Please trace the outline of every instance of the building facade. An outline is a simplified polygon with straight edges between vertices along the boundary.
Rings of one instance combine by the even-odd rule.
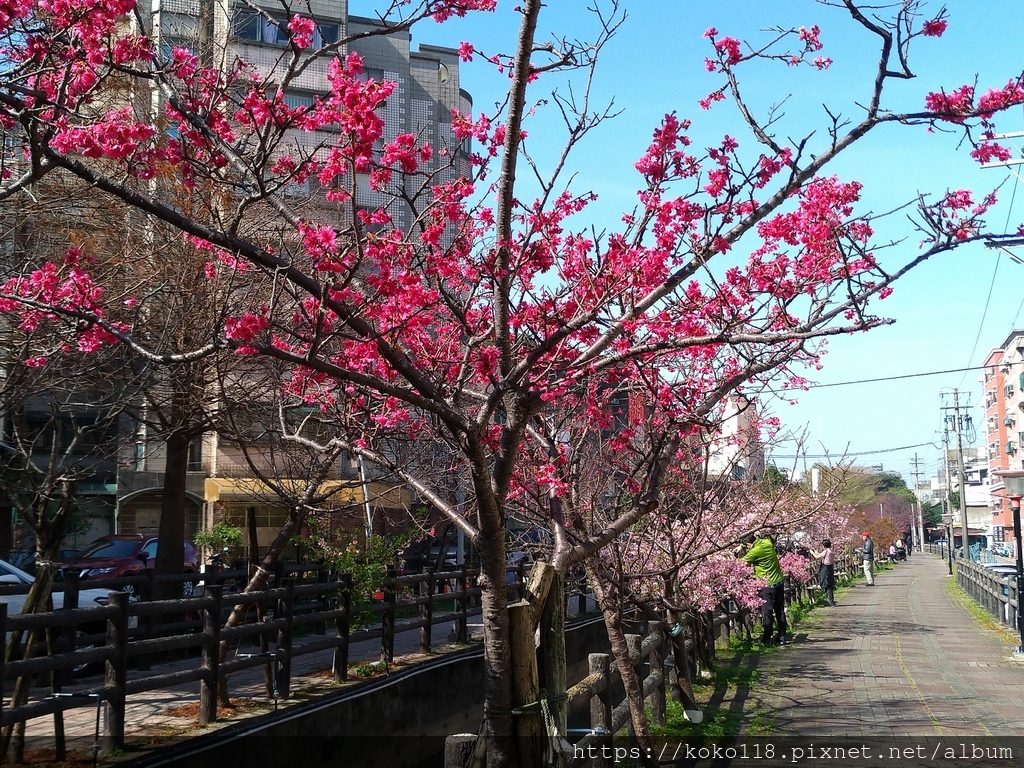
[[[339,47],[338,55],[356,52],[363,58],[364,78],[397,84],[383,107],[384,133],[380,145],[406,133],[416,135],[418,143],[429,143],[434,151],[426,169],[435,173],[432,183],[450,181],[469,170],[468,161],[452,130],[452,113],[468,114],[473,106],[470,96],[460,88],[458,52],[454,49],[420,44],[414,49],[409,30],[377,34],[383,28],[378,20],[349,16],[347,0],[313,0],[302,7],[301,14],[311,14],[318,27],[311,50],[356,35],[355,41]],[[268,486],[256,477],[241,449],[211,431],[194,441],[190,457],[186,509],[186,538],[220,520],[242,527],[254,524],[261,548],[269,544],[288,516]],[[288,38],[281,22],[287,22],[280,3],[258,2],[265,15],[240,4],[219,1],[208,7],[205,0],[153,0],[151,24],[162,50],[183,46],[198,51],[206,11],[215,53],[227,66],[237,58],[252,64],[260,73],[269,74],[281,67]],[[415,503],[410,490],[386,479],[374,466],[360,465],[347,455],[327,474],[322,495],[332,512],[331,527],[359,528],[380,533],[395,529]],[[126,458],[118,482],[117,514],[110,527],[118,532],[149,533],[158,530],[166,451],[157,437]],[[284,98],[291,107],[310,105],[327,88],[328,56],[312,62],[289,86]],[[368,176],[357,177],[356,204],[371,211],[410,191],[396,187],[407,182],[397,173],[391,190],[371,190]],[[311,180],[286,190],[294,206],[317,206],[322,190]],[[311,150],[331,143],[331,134],[294,132],[288,139]],[[415,216],[411,209],[389,208],[394,226],[407,230]],[[263,446],[248,446],[258,454]]]
[[[1001,492],[1002,488],[995,470],[1024,468],[1024,330],[1018,329],[1012,331],[998,348],[992,350],[986,358],[982,380],[985,414],[985,429],[988,466],[994,493],[991,499],[993,542],[1012,542],[1014,548],[1012,518],[1009,502]]]

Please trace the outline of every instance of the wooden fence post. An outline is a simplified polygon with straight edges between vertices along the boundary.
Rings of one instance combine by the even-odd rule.
[[[80,572],[72,570],[66,574],[64,585],[64,596],[62,606],[63,610],[73,610],[79,608],[80,584]],[[73,623],[64,627],[59,640],[59,650],[63,652],[75,651],[77,644],[77,638],[78,626]],[[57,683],[59,691],[60,684],[73,684],[74,672],[72,668],[68,668],[60,672],[61,678]]]
[[[382,627],[381,642],[381,661],[388,665],[393,662],[397,598],[396,569],[388,566],[383,586],[384,595],[383,600],[383,610],[381,616]]]
[[[638,634],[625,634],[624,638],[628,650],[630,661],[641,687],[641,696],[643,683],[645,676],[643,668],[644,666],[644,659],[642,658],[641,651],[643,636]],[[632,718],[629,719],[629,746],[635,749],[638,745],[635,732],[632,723]]]
[[[648,659],[652,675],[657,675],[660,679],[648,700],[648,705],[651,710],[651,724],[657,726],[664,726],[666,711],[666,682],[664,670],[663,653],[665,641],[665,632],[662,622],[652,620],[649,624],[649,633],[657,639],[649,653]],[[643,680],[641,676],[641,687]]]
[[[476,734],[452,734],[445,739],[443,768],[469,768],[474,755],[477,738]]]
[[[138,589],[138,600],[143,601],[153,601],[156,597],[155,571],[151,569],[145,569],[140,574],[143,580]],[[154,625],[158,618],[153,615],[149,614],[139,617],[139,629],[142,637],[151,637],[155,636]],[[151,669],[151,659],[149,654],[141,654],[136,658],[135,663],[138,669],[145,671]]]
[[[284,626],[279,629],[278,633],[276,655],[278,676],[277,687],[278,694],[282,700],[290,698],[290,691],[292,656],[292,642],[295,596],[295,579],[290,577],[282,580],[285,594],[278,602],[276,617],[284,619]]]
[[[316,573],[316,582],[320,591],[318,594],[318,610],[322,612],[327,610],[330,602],[328,596],[329,591],[328,586],[329,579],[331,574],[326,567],[320,567]],[[326,622],[322,621],[317,621],[314,626],[314,633],[318,635],[322,635],[326,634]]]
[[[430,652],[432,643],[433,598],[434,590],[434,568],[427,567],[424,580],[419,583],[419,595],[422,602],[419,607],[419,615],[422,623],[420,629],[420,653],[425,654]]]
[[[610,655],[597,653],[588,655],[589,674],[600,678],[603,682],[598,689],[598,693],[591,697],[590,706],[591,718],[591,730],[595,737],[596,756],[591,764],[596,768],[611,768],[611,750],[613,743],[611,729],[612,723]]]
[[[469,640],[468,633],[468,616],[467,581],[468,577],[467,572],[467,567],[464,562],[459,569],[459,581],[456,593],[457,608],[458,614],[456,635],[457,634],[456,642],[463,644],[467,644]]]
[[[512,667],[512,689],[514,713],[514,730],[520,764],[525,766],[542,765],[544,761],[546,730],[540,703],[540,681],[535,640],[535,631],[541,618],[544,602],[548,599],[555,570],[549,563],[537,562],[533,567],[529,583],[524,589],[525,599],[509,606],[509,639]]]
[[[335,627],[337,643],[333,657],[332,666],[333,677],[336,682],[345,682],[348,678],[349,632],[351,619],[351,594],[352,576],[348,573],[339,574],[338,581],[340,582],[339,607],[341,614],[335,621]]]
[[[565,698],[567,683],[565,635],[566,613],[565,576],[556,572],[553,577],[551,585],[540,616],[540,648],[542,663],[540,671],[540,687],[546,692],[550,714],[559,734],[565,735],[567,727],[567,708]]]
[[[5,699],[5,660],[6,653],[0,652],[0,715],[2,715],[3,709],[3,703]],[[7,603],[0,601],[0,637],[6,638],[7,608]]]
[[[107,620],[106,646],[115,650],[114,657],[106,661],[104,688],[104,698],[107,703],[104,720],[103,743],[105,752],[123,749],[124,741],[128,649],[128,620],[129,594],[122,592],[109,594],[109,604],[118,610],[116,615]]]
[[[204,588],[204,595],[213,603],[206,608],[203,619],[202,669],[203,673],[200,684],[199,721],[201,726],[215,721],[217,717],[217,695],[219,679],[220,639],[223,587],[219,585],[207,584]]]

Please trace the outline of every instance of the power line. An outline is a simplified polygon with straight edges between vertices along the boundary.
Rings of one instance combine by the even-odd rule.
[[[839,458],[871,455],[888,453],[927,446],[935,447],[933,443],[928,442],[919,444],[904,446],[900,447],[838,454],[810,454],[788,455],[780,455],[772,454],[771,458],[787,459],[806,458]]]
[[[955,373],[984,370],[990,366],[978,366],[972,367],[920,373],[909,374],[844,382],[840,382],[820,384],[808,384],[807,388],[820,388],[853,385],[857,384],[874,383],[898,380],[903,379],[923,377]]]

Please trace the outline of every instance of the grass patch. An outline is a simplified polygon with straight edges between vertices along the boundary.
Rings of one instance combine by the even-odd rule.
[[[775,725],[775,714],[773,711],[761,710],[754,714],[749,727],[747,731],[747,735],[757,737],[771,736],[773,734]]]
[[[736,739],[742,730],[744,715],[742,704],[761,677],[762,672],[753,666],[749,666],[749,657],[739,648],[726,647],[719,649],[714,677],[709,682],[699,681],[694,685],[694,695],[703,713],[702,723],[691,723],[686,720],[683,705],[676,701],[666,702],[666,722],[664,726],[651,728],[653,743],[658,747],[683,743],[696,745],[725,742]],[[708,702],[716,702],[711,707]],[[741,706],[733,706],[734,701]]]
[[[750,736],[769,736],[774,733],[775,725],[775,710],[767,708],[762,704],[753,713],[746,734]],[[776,680],[776,675],[773,671],[768,677],[764,689],[764,696],[762,700],[766,700],[773,690]]]

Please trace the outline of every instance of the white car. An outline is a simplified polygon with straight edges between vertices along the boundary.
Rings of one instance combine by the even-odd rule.
[[[28,587],[34,582],[34,577],[18,568],[0,559],[0,585],[16,585]],[[107,604],[109,589],[82,589],[79,593],[79,607],[83,608]],[[0,588],[0,603],[6,604],[8,615],[13,615],[22,611],[28,590],[12,594]],[[64,592],[55,590],[52,594],[54,609],[63,608]]]

